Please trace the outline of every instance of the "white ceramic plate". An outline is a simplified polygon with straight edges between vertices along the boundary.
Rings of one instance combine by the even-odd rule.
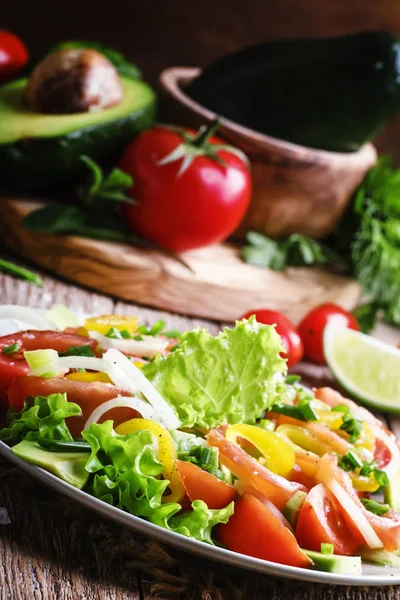
[[[400,568],[394,568],[364,564],[362,576],[336,574],[285,566],[235,553],[228,550],[206,544],[169,531],[107,504],[82,491],[77,489],[42,469],[29,464],[15,456],[5,443],[0,442],[0,454],[47,485],[109,519],[140,534],[148,536],[187,552],[221,563],[262,573],[266,575],[312,582],[331,584],[342,584],[359,586],[400,584]]]

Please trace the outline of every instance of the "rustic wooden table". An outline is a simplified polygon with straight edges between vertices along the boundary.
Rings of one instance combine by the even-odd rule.
[[[208,563],[136,535],[100,518],[78,505],[41,486],[32,478],[3,461],[0,465],[0,600],[149,600],[153,598],[192,600],[259,600],[267,598],[282,600],[290,596],[294,600],[381,600],[394,600],[400,597],[400,587],[368,588],[336,587],[289,582]],[[0,274],[0,304],[19,304],[45,308],[60,303],[70,306],[72,310],[82,310],[97,313],[135,313],[145,320],[165,319],[171,327],[183,329],[195,325],[208,325],[210,329],[217,330],[217,325],[125,304],[47,277],[42,289]]]

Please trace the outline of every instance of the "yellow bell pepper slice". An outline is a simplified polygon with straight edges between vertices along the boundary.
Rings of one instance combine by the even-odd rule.
[[[227,440],[238,444],[238,438],[244,439],[253,445],[261,453],[262,457],[266,462],[266,466],[273,472],[282,476],[287,477],[293,468],[295,461],[295,454],[291,447],[280,437],[274,432],[269,431],[257,426],[244,424],[236,424],[228,428],[225,435]]]
[[[310,453],[320,456],[326,453],[332,454],[332,447],[321,441],[310,431],[302,427],[297,426],[295,425],[285,424],[279,426],[276,430],[276,432],[292,449],[296,454],[303,454]]]
[[[373,453],[375,449],[375,437],[371,429],[367,423],[363,421],[362,429],[360,435],[354,444],[356,447],[360,446],[368,450]]]
[[[115,430],[118,434],[125,435],[142,430],[148,430],[157,438],[158,446],[157,458],[164,465],[163,474],[164,478],[169,480],[169,486],[171,490],[171,494],[163,498],[163,502],[175,502],[180,503],[183,499],[185,495],[185,490],[176,467],[177,452],[174,442],[169,432],[161,425],[148,419],[136,418],[125,422],[119,425]]]
[[[321,423],[327,426],[332,430],[336,430],[340,428],[343,422],[343,413],[338,412],[329,410],[314,410],[318,418],[318,423]]]
[[[120,331],[127,330],[131,334],[137,330],[139,319],[136,317],[112,315],[103,315],[97,317],[86,319],[84,324],[85,330],[98,332],[103,335],[107,334],[110,329],[114,327]]]
[[[92,382],[113,383],[109,376],[105,373],[99,372],[74,372],[67,375],[66,374],[66,378],[71,380],[83,382]]]

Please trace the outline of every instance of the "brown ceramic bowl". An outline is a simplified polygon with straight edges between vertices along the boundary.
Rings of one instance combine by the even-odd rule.
[[[247,230],[256,230],[274,237],[282,237],[297,232],[318,239],[330,232],[342,215],[352,194],[367,172],[376,163],[377,153],[372,143],[365,144],[359,151],[352,153],[336,153],[305,147],[271,137],[245,127],[227,119],[221,119],[220,133],[224,138],[244,151],[251,161],[253,181],[253,195],[249,210],[238,232],[240,238]],[[197,127],[201,123],[215,119],[216,114],[191,99],[184,91],[185,85],[202,72],[198,68],[172,67],[163,71],[160,76],[160,82],[172,101],[172,114],[179,115],[179,121],[189,126]]]

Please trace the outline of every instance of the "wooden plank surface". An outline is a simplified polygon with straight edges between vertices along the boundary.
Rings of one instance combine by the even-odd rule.
[[[9,201],[5,198],[0,198],[0,236],[5,247],[14,250],[21,256],[35,262],[49,271],[72,281],[117,297],[158,308],[189,315],[217,320],[233,321],[249,310],[267,305],[272,309],[282,310],[296,322],[315,305],[325,302],[336,302],[349,309],[356,305],[360,297],[360,288],[353,279],[332,274],[322,269],[291,268],[283,273],[248,265],[241,260],[239,249],[227,244],[216,245],[182,254],[191,271],[174,259],[161,253],[128,245],[73,236],[59,236],[38,234],[24,229],[21,219],[39,204],[21,200]]]
[[[366,588],[331,587],[284,581],[208,563],[136,535],[102,519],[83,508],[39,485],[37,481],[3,461],[0,465],[0,507],[6,507],[11,523],[6,524],[5,512],[0,510],[0,600],[149,600],[153,599],[202,600],[285,600],[289,597],[294,600],[395,600],[400,594],[399,587]],[[113,311],[139,314],[144,320],[165,319],[170,327],[183,328],[208,325],[213,332],[217,330],[216,324],[137,307],[114,301],[107,297],[85,291],[46,276],[44,289],[0,275],[0,303],[20,304],[46,308],[55,303],[68,304],[72,309],[103,313]],[[302,370],[310,384],[326,382],[327,373],[324,368],[315,370],[304,364]]]

